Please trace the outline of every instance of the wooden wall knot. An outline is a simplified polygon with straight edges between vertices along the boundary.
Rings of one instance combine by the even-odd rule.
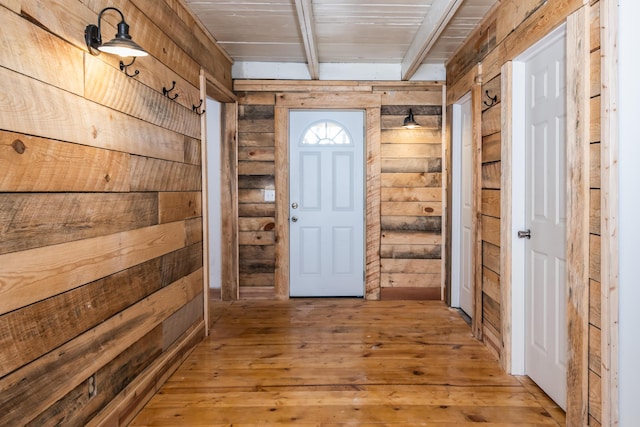
[[[26,150],[26,145],[19,139],[17,139],[13,141],[12,146],[15,151],[19,154],[23,154]]]

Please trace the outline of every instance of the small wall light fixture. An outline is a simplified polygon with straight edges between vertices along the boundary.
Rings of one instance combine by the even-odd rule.
[[[415,121],[412,109],[409,110],[409,114],[404,120],[403,128],[410,129],[420,128],[421,126]]]
[[[125,22],[124,17],[121,11],[114,7],[106,7],[98,14],[98,25],[89,24],[85,29],[85,40],[91,54],[97,55],[101,52],[104,52],[118,55],[122,57],[132,57],[147,56],[148,54],[143,48],[133,41],[129,33],[129,25]],[[119,14],[121,18],[120,22],[117,26],[117,33],[114,39],[103,44],[101,33],[101,19],[104,12],[112,10]]]

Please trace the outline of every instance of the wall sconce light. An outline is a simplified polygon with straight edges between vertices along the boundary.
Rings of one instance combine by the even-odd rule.
[[[85,40],[91,54],[98,55],[100,51],[118,55],[122,57],[132,57],[147,56],[148,54],[143,48],[133,41],[129,33],[129,25],[125,22],[124,17],[121,11],[114,7],[106,7],[98,14],[98,25],[89,24],[85,29]],[[101,21],[103,13],[109,10],[113,10],[121,16],[121,21],[117,26],[117,33],[114,39],[103,44],[101,33]]]
[[[421,126],[415,121],[412,109],[409,110],[409,114],[404,120],[403,128],[410,129],[420,128]]]

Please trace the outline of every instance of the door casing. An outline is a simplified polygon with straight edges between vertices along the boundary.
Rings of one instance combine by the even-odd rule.
[[[330,110],[326,109],[306,110],[290,110],[290,120],[295,116],[298,121],[290,123],[290,141],[289,148],[291,161],[289,165],[290,179],[289,187],[292,204],[290,218],[296,217],[296,221],[290,220],[290,261],[290,276],[294,281],[290,285],[290,296],[317,297],[353,296],[361,298],[364,294],[364,145],[364,110]],[[300,145],[297,139],[301,139],[309,125],[325,120],[342,125],[345,133],[350,134],[352,143],[348,145]],[[351,190],[350,197],[342,191],[342,198],[349,201],[341,208],[334,205],[336,196],[340,193],[336,187]],[[300,164],[302,160],[300,156],[309,159],[317,168],[312,167],[317,173],[310,176]],[[307,191],[316,195],[315,205],[309,208],[306,201]],[[335,186],[338,174],[353,184]],[[344,243],[335,247],[335,230],[339,230]],[[310,243],[303,244],[304,240],[316,241],[315,250],[311,251]],[[339,159],[347,163],[340,167],[332,163]],[[303,271],[308,262],[314,272]],[[327,201],[330,195],[333,202]],[[310,235],[304,234],[305,228]]]
[[[338,97],[334,94],[326,93],[288,93],[276,95],[275,118],[275,145],[276,229],[276,243],[275,294],[277,299],[289,299],[289,270],[290,266],[289,253],[289,157],[288,151],[289,137],[289,109],[359,109],[365,111],[365,230],[365,299],[376,300],[380,298],[380,273],[379,250],[381,237],[380,226],[380,170],[381,166],[380,145],[380,116],[381,94],[342,94]]]
[[[514,239],[511,246],[512,296],[511,304],[512,304],[511,322],[513,334],[512,349],[512,374],[525,375],[525,329],[526,325],[525,292],[525,239]],[[513,63],[513,72],[512,103],[513,133],[516,141],[525,141],[525,64],[529,59],[559,38],[565,38],[566,32],[566,26],[562,25],[549,34],[539,43],[517,58]],[[526,148],[524,144],[513,144],[511,161],[512,167],[511,219],[512,217],[510,235],[517,236],[517,231],[526,229],[525,173],[526,157]]]
[[[475,244],[469,246],[468,260],[463,260],[463,249],[461,230],[463,222],[462,213],[462,187],[466,178],[472,178],[466,182],[469,186],[468,191],[473,192],[473,172],[471,168],[464,170],[464,160],[462,151],[463,145],[463,135],[462,104],[468,103],[470,108],[469,115],[473,115],[472,92],[468,92],[453,105],[452,162],[452,232],[452,255],[451,267],[452,271],[451,306],[462,308],[469,316],[474,317],[473,306],[475,298],[474,293],[473,265],[472,261]],[[468,262],[468,270],[469,285],[471,286],[470,307],[462,307],[462,297],[463,277],[462,270],[464,262]],[[473,164],[473,121],[468,132],[470,132],[472,151],[469,155],[469,164]],[[471,202],[475,195],[471,194]],[[473,206],[469,207],[473,212]],[[472,217],[468,220],[472,223]]]

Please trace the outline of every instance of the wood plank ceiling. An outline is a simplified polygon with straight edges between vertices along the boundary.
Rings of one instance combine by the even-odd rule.
[[[186,3],[218,42],[236,62],[306,63],[311,79],[321,78],[319,65],[333,63],[398,64],[400,71],[398,78],[409,81],[422,64],[444,64],[498,0],[261,0],[186,0]]]

